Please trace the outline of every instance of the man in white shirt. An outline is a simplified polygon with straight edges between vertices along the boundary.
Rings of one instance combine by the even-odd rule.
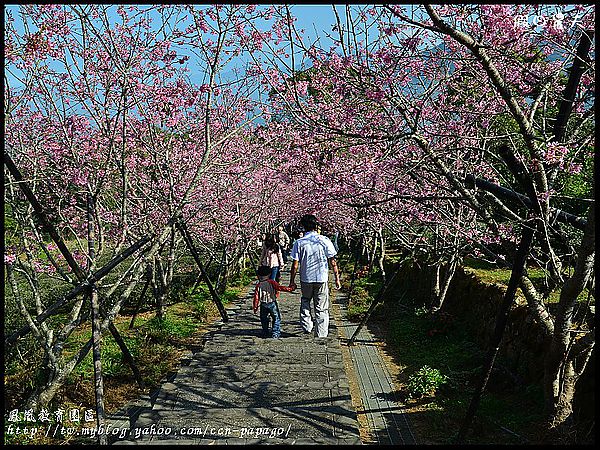
[[[329,309],[328,273],[330,263],[335,275],[336,290],[341,288],[340,277],[335,257],[337,253],[330,239],[316,232],[318,224],[315,215],[307,214],[302,217],[300,222],[305,231],[304,235],[294,242],[290,256],[293,261],[290,276],[290,287],[296,289],[295,277],[300,266],[301,301],[300,314],[300,322],[305,333],[311,333],[315,324],[317,337],[328,337]],[[314,300],[315,318],[313,323],[310,304]]]

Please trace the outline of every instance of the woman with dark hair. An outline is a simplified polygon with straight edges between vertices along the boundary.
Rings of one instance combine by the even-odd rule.
[[[260,259],[260,265],[266,266],[270,267],[272,271],[269,279],[278,281],[280,277],[280,269],[284,264],[282,252],[280,247],[276,241],[276,237],[272,234],[268,234],[264,242]]]

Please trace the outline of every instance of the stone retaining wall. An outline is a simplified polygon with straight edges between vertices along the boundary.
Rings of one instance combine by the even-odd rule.
[[[507,286],[499,284],[490,284],[483,281],[469,268],[459,267],[450,286],[442,310],[458,317],[467,324],[476,343],[487,350],[494,328],[499,307]],[[548,343],[544,341],[540,325],[534,321],[528,310],[523,296],[518,290],[516,303],[511,310],[498,356],[509,369],[527,383],[541,383],[543,375],[543,359]],[[432,277],[431,271],[426,267],[406,265],[398,275],[395,288],[408,288],[411,295],[417,301],[429,304],[430,289]],[[578,384],[575,405],[575,410],[580,412],[583,417],[594,413],[595,381],[594,383],[595,369],[594,355]]]

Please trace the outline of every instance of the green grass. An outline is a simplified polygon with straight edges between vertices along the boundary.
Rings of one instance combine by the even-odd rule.
[[[104,376],[114,377],[121,376],[126,376],[130,374],[129,367],[123,361],[122,353],[112,335],[103,336],[101,347],[101,355],[102,371]],[[91,350],[79,365],[75,368],[70,377],[75,377],[79,376],[88,377],[93,376],[93,355]],[[124,338],[127,347],[136,360],[139,356],[139,349],[141,341],[139,338]],[[91,332],[87,333],[82,333],[85,342],[91,336]]]
[[[482,354],[475,343],[471,341],[469,335],[464,327],[453,325],[450,333],[429,335],[428,333],[436,327],[428,316],[420,314],[416,307],[413,313],[404,314],[400,317],[392,319],[389,323],[389,336],[393,345],[401,351],[403,364],[409,367],[409,370],[417,370],[423,365],[438,368],[443,368],[445,373],[469,371],[477,366]]]
[[[376,270],[374,270],[371,275],[368,275],[357,278],[356,277],[347,310],[347,316],[349,320],[359,322],[364,316],[371,305],[375,297],[381,288],[382,282],[380,273]],[[349,288],[349,282],[346,282],[346,288]]]
[[[509,281],[511,273],[511,269],[498,268],[486,262],[469,258],[465,258],[463,265],[472,269],[473,272],[483,281],[490,284],[497,283],[507,285]],[[530,278],[534,285],[541,285],[547,274],[543,269],[532,267],[527,268],[529,278]]]
[[[173,338],[184,338],[190,336],[197,328],[199,324],[198,321],[188,317],[181,317],[168,311],[164,318],[160,319],[156,316],[146,322],[144,327],[148,330],[149,334],[161,340],[167,340]]]
[[[211,308],[210,304],[213,304],[213,300],[207,285],[203,284],[199,284],[192,294],[192,288],[188,288],[188,300],[194,305],[196,316],[203,320],[207,320],[207,315]],[[243,288],[238,286],[234,287],[227,287],[224,292],[218,295],[219,299],[223,305],[230,303],[239,297],[242,293]]]
[[[246,286],[256,280],[255,269],[254,267],[248,267],[242,271],[238,276],[233,278],[230,282],[230,286],[235,287],[242,288]]]
[[[174,339],[189,337],[199,327],[199,322],[191,317],[182,316],[181,305],[176,305],[168,309],[164,319],[160,320],[155,316],[151,318],[138,317],[134,330],[128,330],[129,320],[123,320],[117,324],[120,334],[133,357],[139,363],[144,364],[140,359],[142,353],[150,347],[152,343],[156,344],[167,343]],[[105,333],[102,338],[101,349],[101,356],[103,375],[110,377],[126,377],[132,375],[129,365],[125,362],[120,348],[110,333]],[[74,333],[65,346],[65,354],[73,354],[81,348],[91,337],[89,326],[78,333]],[[71,380],[80,377],[93,377],[93,356],[91,350],[71,374]],[[157,380],[147,380],[152,382]]]
[[[444,316],[434,319],[423,305],[409,299],[402,300],[403,308],[396,307],[398,292],[389,292],[384,304],[373,317],[385,330],[387,347],[401,368],[398,380],[400,398],[407,399],[407,406],[420,404],[417,414],[420,423],[425,424],[428,442],[438,444],[451,444],[463,420],[480,377],[486,351],[476,344],[470,334],[470,324],[462,323],[459,317]],[[534,424],[542,422],[543,396],[538,386],[513,386],[498,374],[502,387],[494,385],[497,381],[491,380],[478,408],[472,431],[467,438],[468,444],[519,444],[519,438],[501,429],[503,427],[522,436],[528,436]],[[375,273],[369,277],[359,278],[356,283],[348,310],[348,319],[360,321],[380,287],[379,274]],[[435,393],[428,397],[410,400],[409,382],[423,366],[428,366],[446,380]],[[469,260],[468,265],[477,276],[487,283],[507,284],[511,271],[492,267]],[[528,271],[533,283],[541,283],[544,273],[541,269],[533,268]],[[350,268],[344,266],[345,273],[352,273]],[[505,363],[498,358],[497,364]]]
[[[386,299],[385,309],[378,314],[381,324],[386,331],[386,343],[402,369],[399,379],[400,395],[408,396],[408,378],[425,365],[435,368],[448,378],[436,394],[427,399],[415,416],[423,426],[428,443],[442,444],[451,443],[461,425],[478,383],[481,379],[485,350],[475,343],[469,333],[473,326],[456,316],[450,326],[444,327],[435,321],[424,306],[410,299],[402,304],[409,309],[397,307],[394,299]],[[473,425],[467,439],[468,444],[517,444],[524,442],[534,443],[544,434],[544,396],[540,384],[519,385],[498,367],[511,367],[511,363],[498,356],[492,374],[478,408]],[[510,270],[497,268],[485,263],[467,259],[465,264],[476,277],[485,283],[507,285],[510,278]],[[546,275],[543,269],[530,267],[527,274],[538,289],[542,287]],[[559,290],[550,293],[548,303],[558,302]],[[588,293],[585,289],[578,297],[579,302],[587,301]],[[442,333],[430,333],[441,328]]]
[[[149,390],[157,387],[167,374],[175,369],[184,351],[196,345],[193,335],[200,331],[208,319],[219,316],[206,285],[201,282],[192,296],[192,285],[196,279],[196,272],[179,272],[167,299],[164,320],[157,319],[151,305],[151,289],[147,290],[145,304],[137,316],[134,329],[129,330],[130,316],[119,316],[114,322],[139,368],[143,380]],[[16,408],[42,380],[41,363],[44,354],[31,334],[19,341],[19,348],[27,360],[27,364],[20,360],[16,351],[12,351],[5,363],[5,383],[11,399],[9,407]],[[132,371],[124,359],[121,350],[110,333],[105,332],[102,337],[101,354],[107,405],[117,403],[123,398],[142,394],[134,383]],[[52,407],[75,405],[93,406],[94,401],[93,386],[93,358],[91,350],[70,375],[64,387],[55,398]],[[249,267],[237,276],[230,278],[228,287],[218,296],[225,305],[243,294],[243,288],[255,280],[254,268]],[[68,360],[92,337],[89,320],[72,333],[64,347],[64,356]],[[66,283],[41,274],[40,281],[45,303],[48,304],[64,295],[71,287]],[[15,329],[25,323],[14,307],[9,288],[5,298],[11,305],[11,329]],[[51,317],[47,323],[53,328],[59,328],[68,318],[69,305],[64,312]],[[132,312],[142,288],[141,284],[132,296],[131,304],[123,308],[121,313]],[[103,281],[108,282],[128,267],[125,262]],[[19,279],[22,295],[29,295],[26,281]],[[26,441],[8,437],[5,443]],[[38,438],[32,443],[43,443]]]
[[[501,284],[507,286],[509,282],[512,270],[499,268],[489,263],[482,261],[469,258],[465,258],[463,265],[468,268],[482,281],[489,284]],[[527,273],[534,286],[539,290],[543,290],[544,280],[548,275],[546,271],[537,267],[527,267]],[[560,298],[560,287],[550,292],[546,301],[549,303],[558,303]],[[588,296],[588,290],[584,289],[577,298],[579,302],[586,301]],[[564,274],[565,278],[569,278],[569,274]]]
[[[171,342],[190,337],[208,317],[209,313],[214,310],[213,301],[208,286],[204,283],[199,283],[192,295],[192,286],[181,285],[170,294],[172,298],[180,301],[167,307],[165,317],[161,320],[155,316],[150,318],[137,316],[134,330],[128,330],[129,319],[122,320],[117,326],[132,355],[140,365],[141,369],[151,369],[145,381],[156,384],[165,373],[166,367],[164,363],[145,365],[144,356],[151,351],[158,354],[172,353],[176,350]],[[103,337],[101,354],[104,376],[131,376],[131,370],[123,360],[120,348],[110,333],[106,333]],[[219,297],[225,305],[241,295],[243,287],[249,283],[250,269],[231,280],[232,286],[228,287]],[[79,333],[74,333],[65,346],[67,354],[73,353],[91,338],[91,331],[88,327]],[[82,376],[89,377],[94,373],[91,351],[73,372],[72,377]],[[186,277],[187,282],[193,282],[193,277]]]
[[[439,370],[442,375],[447,377],[447,382],[442,385],[437,393],[429,399],[429,403],[422,413],[423,419],[430,426],[428,439],[437,443],[451,443],[448,429],[457,432],[473,395],[476,382],[480,379],[484,353],[471,339],[465,326],[457,319],[440,334],[430,334],[430,330],[442,328],[427,315],[419,313],[419,308],[415,307],[412,311],[399,314],[393,311],[393,306],[387,305],[384,314],[390,322],[386,341],[404,368],[400,381],[404,387],[404,395],[408,396],[407,379],[425,365]],[[481,429],[476,433],[471,433],[469,438],[471,443],[492,444],[497,437],[499,425],[523,435],[527,434],[529,425],[542,419],[543,397],[537,386],[522,387],[512,386],[496,392],[491,381],[482,399],[475,419]],[[501,443],[512,443],[510,434],[501,433]]]

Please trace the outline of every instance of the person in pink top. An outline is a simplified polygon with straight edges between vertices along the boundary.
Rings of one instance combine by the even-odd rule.
[[[274,234],[268,234],[264,242],[259,264],[265,266],[271,267],[271,274],[269,278],[272,280],[278,281],[280,277],[280,268],[282,268],[284,264],[282,252],[280,247],[277,243]]]

